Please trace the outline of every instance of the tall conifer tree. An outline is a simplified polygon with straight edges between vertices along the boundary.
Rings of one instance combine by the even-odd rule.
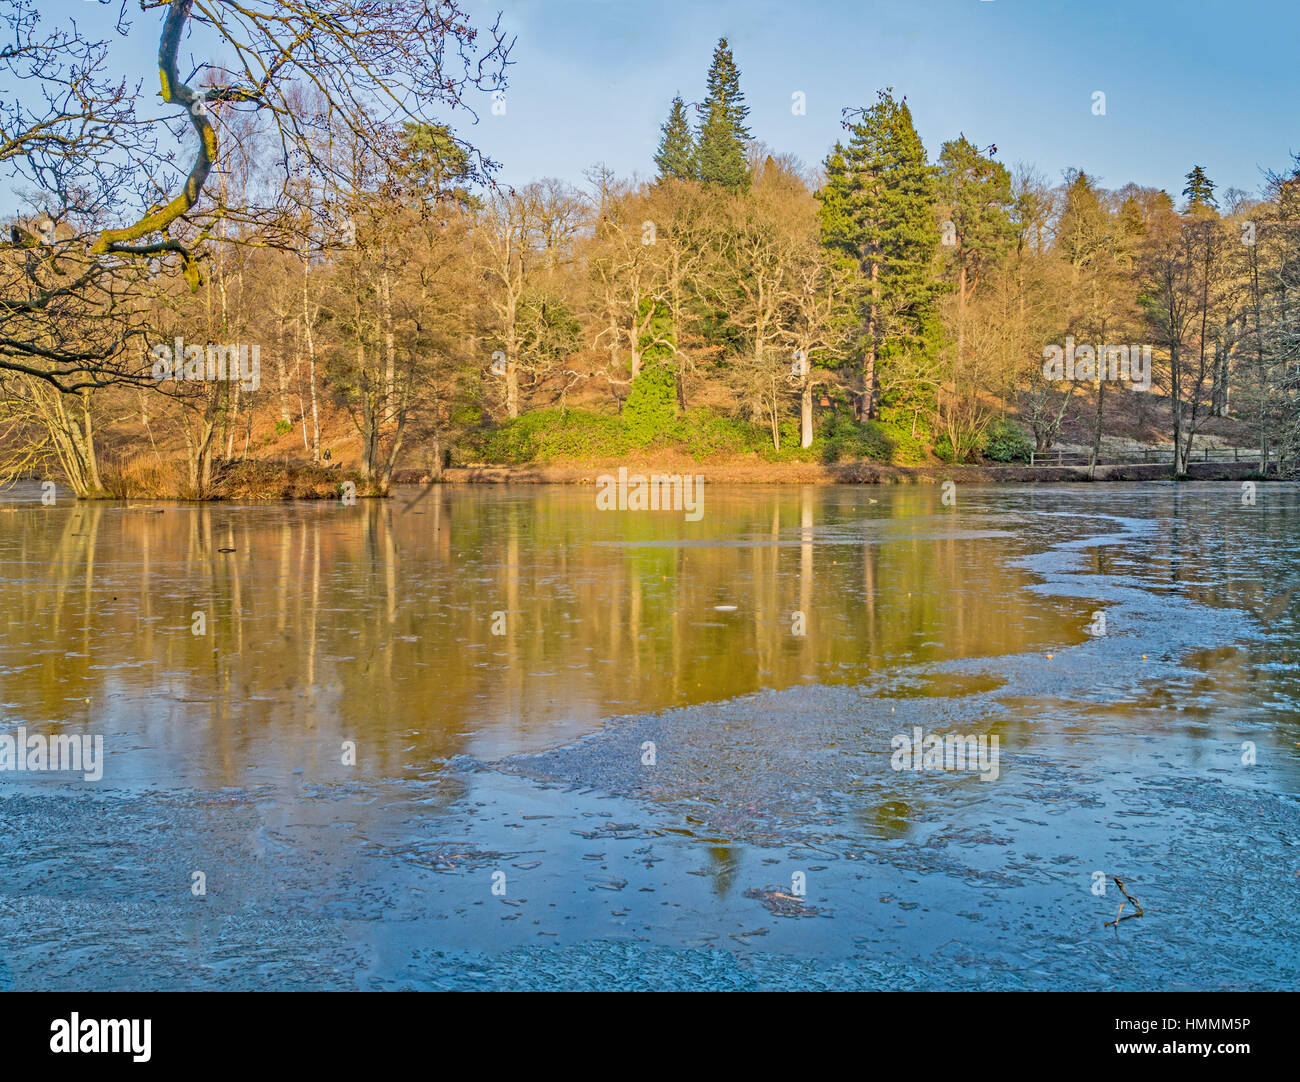
[[[745,153],[745,145],[750,135],[745,123],[748,113],[739,84],[739,74],[726,39],[722,37],[716,47],[708,76],[706,99],[699,108],[701,119],[697,161],[699,178],[704,182],[734,190],[748,189],[750,178]]]
[[[858,111],[847,144],[837,143],[826,161],[827,182],[820,193],[823,243],[857,271],[863,334],[862,415],[874,415],[878,405],[879,366],[902,352],[930,349],[938,289],[930,269],[940,235],[933,211],[937,193],[934,167],[928,164],[925,149],[914,128],[906,102],[897,102],[886,89],[872,107]]]
[[[1187,185],[1183,190],[1183,194],[1188,197],[1187,212],[1191,214],[1211,214],[1217,209],[1218,204],[1214,194],[1215,187],[1202,166],[1197,165],[1186,175]]]
[[[659,179],[695,179],[697,175],[695,142],[689,123],[684,102],[679,94],[673,100],[669,116],[662,128],[662,137],[654,160],[659,170]]]

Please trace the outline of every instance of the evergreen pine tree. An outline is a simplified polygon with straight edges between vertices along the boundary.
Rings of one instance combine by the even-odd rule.
[[[745,144],[750,134],[744,123],[748,114],[739,85],[739,75],[726,39],[722,37],[716,47],[708,76],[706,99],[699,109],[701,120],[697,154],[698,176],[704,183],[717,185],[734,190],[744,190],[749,186],[750,179],[745,153]]]
[[[887,365],[902,352],[928,352],[934,347],[936,286],[930,267],[940,237],[933,210],[936,199],[936,178],[905,102],[896,102],[889,91],[881,91],[876,105],[858,112],[847,145],[837,143],[826,162],[827,182],[819,194],[823,244],[857,272],[858,295],[863,325],[863,414],[872,415],[877,407],[878,365]]]
[[[1065,201],[1056,229],[1056,247],[1070,267],[1077,271],[1089,265],[1110,246],[1112,239],[1108,214],[1101,201],[1101,195],[1094,179],[1082,171],[1072,170],[1066,173]]]
[[[469,193],[469,185],[475,177],[470,155],[445,125],[408,122],[403,124],[401,133],[403,166],[400,172],[401,179],[430,204],[453,201],[465,206],[475,206],[479,201]]]
[[[963,135],[944,144],[940,153],[939,189],[949,215],[953,231],[949,247],[943,249],[946,264],[955,281],[958,302],[956,359],[959,367],[965,355],[967,303],[988,271],[998,263],[1009,246],[1014,232],[1009,212],[1014,200],[1010,175],[1005,166],[981,152]]]
[[[963,304],[979,279],[996,263],[1009,247],[1014,231],[1009,212],[1014,201],[1010,175],[1005,166],[981,152],[963,135],[944,144],[940,156],[939,187],[953,224],[955,234],[950,252],[952,268],[956,276],[960,299]]]
[[[659,179],[695,179],[697,175],[695,142],[687,117],[686,108],[679,94],[673,99],[669,117],[661,129],[662,137],[654,160],[659,170]]]
[[[925,148],[914,127],[910,111],[905,100],[891,110],[886,131],[881,246],[884,263],[885,295],[893,311],[901,314],[897,329],[900,336],[909,339],[917,336],[933,312],[936,299],[942,288],[933,280],[932,263],[940,235],[933,208],[937,198],[936,169],[928,163]]]
[[[1212,214],[1217,208],[1218,204],[1214,194],[1215,185],[1208,177],[1203,167],[1197,165],[1186,175],[1187,185],[1181,193],[1188,197],[1187,214]]]
[[[1146,234],[1146,222],[1142,206],[1130,195],[1122,202],[1118,215],[1120,230],[1126,238],[1140,238]]]

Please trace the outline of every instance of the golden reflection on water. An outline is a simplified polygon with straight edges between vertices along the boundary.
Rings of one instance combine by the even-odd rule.
[[[859,682],[888,665],[1020,652],[1084,641],[1088,602],[1044,598],[1027,590],[1033,578],[1011,564],[1030,542],[994,516],[954,512],[927,486],[878,493],[879,503],[856,488],[710,489],[698,523],[671,512],[598,512],[591,488],[438,489],[405,511],[405,499],[340,504],[218,505],[30,504],[0,518],[0,692],[7,726],[84,726],[141,734],[145,742],[198,762],[209,785],[241,784],[251,763],[274,763],[328,776],[345,739],[365,745],[367,770],[398,776],[458,752],[494,756],[560,744],[597,728],[601,719],[801,684]]]

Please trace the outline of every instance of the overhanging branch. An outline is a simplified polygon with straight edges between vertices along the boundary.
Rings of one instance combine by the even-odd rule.
[[[185,106],[199,139],[199,146],[195,161],[181,191],[173,200],[127,227],[104,230],[91,250],[93,254],[101,255],[115,252],[138,254],[164,250],[174,250],[180,253],[185,265],[185,277],[192,291],[197,291],[200,281],[197,265],[186,249],[177,242],[162,242],[161,246],[132,244],[154,233],[161,233],[195,206],[218,153],[217,134],[202,105],[207,99],[180,80],[177,64],[180,38],[193,6],[193,0],[172,0],[161,34],[158,58],[162,97],[165,102]],[[219,92],[222,98],[245,97],[239,93]]]

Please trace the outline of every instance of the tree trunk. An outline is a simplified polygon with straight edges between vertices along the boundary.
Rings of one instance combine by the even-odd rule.
[[[879,264],[873,262],[871,266],[871,302],[869,308],[867,332],[868,336],[867,351],[864,359],[863,388],[859,419],[864,420],[874,419],[876,412],[875,391],[877,362],[878,358],[876,336],[876,297],[879,279]]]
[[[1173,417],[1174,469],[1174,479],[1181,479],[1184,474],[1182,445],[1183,441],[1183,417],[1181,393],[1181,361],[1177,344],[1171,347],[1170,367],[1171,373],[1171,408]]]
[[[813,388],[810,380],[805,377],[801,398],[801,448],[806,449],[812,446],[813,439]]]
[[[277,349],[276,353],[278,389],[281,420],[288,424],[292,424],[288,398],[287,366],[285,362],[284,349],[284,326],[282,321],[278,323],[277,338]]]
[[[314,317],[310,310],[308,282],[309,268],[304,251],[303,262],[303,313],[304,335],[307,344],[311,413],[311,434],[310,457],[313,465],[318,465],[320,461],[320,433],[316,378],[316,358],[313,329]]]
[[[1100,453],[1102,435],[1104,402],[1105,381],[1100,379],[1097,383],[1097,403],[1095,419],[1093,443],[1090,454],[1089,473],[1089,479],[1095,478],[1096,468]]]

